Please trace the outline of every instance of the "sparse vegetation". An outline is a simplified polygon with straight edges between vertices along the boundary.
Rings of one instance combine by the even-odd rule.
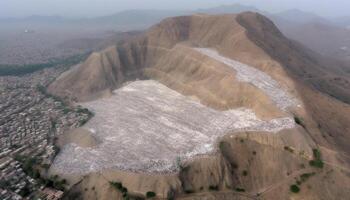
[[[185,193],[190,194],[190,193],[194,193],[195,192],[191,189],[187,189],[186,188]]]
[[[41,183],[42,183],[47,187],[49,187],[64,191],[65,189],[65,185],[66,187],[67,181],[65,179],[61,179],[56,175],[54,176],[49,177],[51,178],[42,178],[40,179]]]
[[[291,152],[289,153],[294,153],[294,151],[291,147],[287,146],[286,147],[285,145],[284,150]]]
[[[243,188],[237,187],[235,190],[238,192],[245,192],[245,189]]]
[[[316,174],[317,173],[314,172],[310,173],[305,173],[301,175],[300,176],[300,180],[302,183],[308,180],[308,179]]]
[[[19,155],[16,155],[15,158],[16,161],[20,162],[22,166],[25,173],[29,176],[35,179],[36,179],[40,178],[40,174],[39,170],[35,168],[35,164],[36,165],[40,164],[40,161],[35,157],[27,157]]]
[[[148,198],[152,198],[156,196],[156,193],[152,191],[148,191],[146,194],[147,199]]]
[[[81,199],[82,194],[80,192],[76,191],[75,192],[69,193],[65,198],[69,200],[74,200]]]
[[[61,103],[62,105],[62,112],[66,114],[72,111],[73,111],[73,109],[69,107],[65,101],[61,98],[51,94],[48,92],[46,87],[42,85],[37,85],[37,90],[47,97],[47,98],[51,98]],[[82,108],[81,106],[78,106],[74,111],[81,114],[85,114],[89,117],[85,119],[81,119],[79,122],[80,126],[82,126],[88,122],[94,115],[94,113],[93,113],[86,108]]]
[[[294,119],[295,123],[305,128],[305,125],[302,119],[297,116],[294,116]]]
[[[305,173],[301,175],[300,174],[300,178],[296,180],[296,184],[292,185],[290,188],[291,191],[295,193],[298,193],[300,189],[299,186],[300,186],[305,182],[311,177],[315,175],[316,173],[314,172],[310,172],[312,173]]]
[[[299,193],[300,189],[297,185],[294,184],[290,186],[290,191],[294,193]]]
[[[309,161],[310,166],[317,168],[323,168],[324,164],[322,160],[321,152],[317,149],[313,149],[313,158],[314,156],[313,160]]]
[[[120,192],[121,192],[124,200],[128,200],[130,198],[128,192],[127,188],[122,185],[122,183],[118,182],[110,182],[111,186],[112,186]]]
[[[223,141],[222,140],[219,144],[220,151],[223,152],[225,147],[225,142]]]
[[[167,200],[175,200],[175,193],[176,193],[174,189],[172,188],[171,187],[167,194]]]
[[[210,185],[209,188],[209,190],[216,191],[220,190],[219,189],[218,185]]]
[[[243,176],[247,176],[248,175],[248,171],[247,170],[243,170],[242,173]]]
[[[64,191],[67,183],[68,182],[64,179],[61,180],[57,175],[48,178],[41,176],[38,166],[42,166],[40,164],[41,161],[35,157],[27,157],[29,158],[20,155],[16,155],[15,158],[17,161],[21,163],[23,169],[26,174],[34,179],[38,180],[39,182],[47,187],[49,187]]]

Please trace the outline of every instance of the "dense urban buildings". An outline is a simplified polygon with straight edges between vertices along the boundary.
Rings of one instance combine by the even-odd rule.
[[[0,78],[0,167],[0,199],[21,199],[24,197],[47,199],[58,199],[62,196],[65,182],[57,177],[47,177],[47,171],[56,154],[59,152],[59,148],[55,146],[55,138],[67,130],[78,127],[87,121],[91,114],[88,111],[81,108],[73,108],[67,105],[59,99],[46,93],[45,86],[55,79],[61,71],[55,68],[51,68],[21,77],[9,76]]]

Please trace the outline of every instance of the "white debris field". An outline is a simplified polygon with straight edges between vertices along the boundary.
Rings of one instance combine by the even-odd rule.
[[[56,158],[52,167],[56,172],[66,174],[85,174],[106,169],[116,169],[136,172],[155,173],[170,173],[178,171],[178,161],[192,159],[196,156],[212,153],[215,149],[217,139],[230,132],[235,132],[243,130],[254,131],[263,131],[275,133],[283,129],[289,129],[294,127],[295,123],[292,117],[281,118],[265,121],[258,119],[252,110],[244,108],[222,111],[214,110],[159,83],[152,80],[145,81],[135,81],[115,91],[111,97],[105,98],[81,104],[96,114],[83,128],[91,130],[92,134],[102,143],[94,147],[84,148],[72,143],[65,146]],[[263,91],[283,110],[296,105],[296,100],[278,86],[278,83],[265,73],[254,68],[230,59],[221,56],[213,50],[205,49],[196,50],[231,67],[237,72],[237,78],[242,81],[249,82]]]

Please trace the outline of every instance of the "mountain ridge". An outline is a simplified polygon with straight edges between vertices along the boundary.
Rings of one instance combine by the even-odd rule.
[[[217,153],[205,156],[183,164],[179,173],[167,176],[138,173],[110,169],[94,173],[81,177],[71,191],[81,191],[84,199],[107,199],[112,193],[114,198],[121,198],[121,194],[113,191],[113,187],[108,184],[114,181],[121,182],[134,195],[144,197],[148,191],[154,191],[159,198],[196,199],[207,196],[216,199],[232,199],[241,197],[235,190],[244,191],[244,195],[249,198],[276,199],[314,199],[340,197],[349,195],[347,184],[350,179],[342,169],[348,169],[350,162],[342,152],[349,152],[349,145],[345,143],[349,138],[350,107],[318,91],[306,79],[310,76],[321,76],[327,73],[326,68],[319,66],[317,61],[301,45],[287,39],[268,18],[257,13],[247,12],[236,15],[208,15],[200,14],[170,18],[166,19],[149,29],[143,36],[123,42],[90,56],[85,62],[50,85],[49,92],[61,96],[73,95],[73,99],[89,101],[91,96],[95,99],[107,96],[98,94],[107,91],[112,96],[112,91],[119,88],[123,91],[124,85],[138,79],[150,79],[195,100],[208,107],[223,112],[243,107],[253,110],[258,118],[265,121],[288,116],[294,121],[295,126],[274,133],[243,131],[228,133],[218,142]],[[231,59],[233,63],[242,63],[264,73],[278,84],[278,88],[298,99],[300,103],[296,104],[285,110],[281,109],[265,91],[248,81],[239,79],[239,71],[230,68]],[[305,173],[315,173],[305,185],[300,182],[301,194],[291,193],[289,187]],[[321,169],[312,165],[316,152],[321,151],[324,165]],[[197,48],[204,48],[210,52],[217,52],[218,56],[203,53]],[[96,192],[86,189],[92,187],[96,187]],[[126,89],[127,93],[135,90]],[[312,184],[311,189],[306,184]],[[333,171],[326,176],[329,170]]]

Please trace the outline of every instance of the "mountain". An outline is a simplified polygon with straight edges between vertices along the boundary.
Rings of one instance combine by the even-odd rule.
[[[296,23],[302,23],[300,24],[311,22],[325,22],[328,20],[324,18],[317,15],[313,13],[303,11],[296,9],[290,9],[292,10],[288,10],[274,14],[275,15],[285,20]]]
[[[22,18],[0,18],[0,22],[5,23],[61,23],[66,21],[67,20],[60,16],[45,16],[37,15],[34,15],[30,16]]]
[[[334,23],[340,26],[345,27],[345,28],[350,29],[350,16],[343,16],[345,17],[340,17],[332,20]]]
[[[284,28],[283,32],[290,38],[298,41],[321,54],[330,57],[336,58],[340,60],[346,60],[350,61],[350,30],[344,28],[329,24],[316,22],[312,22],[297,26],[291,26]]]
[[[284,36],[270,20],[263,15],[251,12],[239,14],[215,15],[198,14],[187,16],[168,18],[153,26],[142,35],[119,43],[100,52],[95,52],[83,63],[62,74],[48,89],[51,93],[76,102],[84,102],[94,100],[92,104],[105,108],[96,114],[102,129],[111,126],[100,123],[115,123],[115,120],[103,119],[104,115],[115,115],[119,119],[117,127],[108,131],[109,136],[102,141],[101,149],[116,139],[113,148],[118,148],[130,143],[130,137],[141,132],[138,138],[134,138],[128,148],[117,152],[118,156],[124,153],[132,153],[118,162],[116,167],[91,172],[90,169],[99,166],[100,162],[92,165],[78,164],[76,169],[72,164],[80,159],[89,160],[103,153],[97,148],[91,148],[93,157],[85,156],[91,149],[80,150],[83,147],[66,146],[61,152],[51,170],[67,178],[72,185],[67,196],[77,199],[132,199],[150,197],[176,199],[342,199],[350,194],[349,160],[350,106],[331,97],[312,80],[327,76],[336,76],[309,50]],[[163,134],[175,141],[175,146],[182,144],[185,134],[178,138],[173,136],[193,128],[198,134],[188,139],[193,142],[188,147],[192,147],[198,142],[192,139],[199,135],[204,138],[204,132],[214,127],[219,129],[210,133],[209,139],[217,135],[216,151],[210,154],[194,157],[183,163],[174,160],[179,171],[168,173],[164,172],[154,174],[149,171],[128,170],[124,167],[117,167],[127,161],[124,166],[135,166],[138,161],[137,156],[142,155],[142,160],[167,152],[174,153],[170,146],[164,145]],[[256,123],[261,119],[263,123],[252,129],[235,129],[218,136],[219,132],[232,123],[238,127]],[[166,161],[155,160],[145,168],[169,166]],[[88,170],[85,174],[72,176],[65,166],[81,172],[83,168]],[[222,113],[205,123],[198,123],[207,117],[211,117],[214,113]],[[151,138],[142,138],[144,134],[150,134],[154,124],[156,132]],[[181,106],[194,101],[193,105],[179,110],[172,106]],[[226,117],[238,112],[234,122],[221,117]],[[242,108],[251,110],[248,118],[240,121],[246,114]],[[133,154],[134,151],[141,149],[147,145],[146,151]],[[114,106],[110,104],[114,97],[118,100]],[[178,119],[179,113],[190,111]],[[176,128],[176,133],[170,134],[171,128]],[[213,114],[199,114],[205,110]],[[178,127],[181,119],[185,126]],[[142,120],[129,122],[142,116]],[[136,132],[124,132],[136,128]],[[153,142],[151,146],[147,146],[149,140]],[[102,162],[110,164],[111,159]],[[165,104],[169,98],[173,102]],[[142,121],[150,122],[144,125]],[[166,133],[161,131],[165,127]]]
[[[127,10],[116,13],[115,14],[98,17],[91,18],[71,19],[66,19],[60,16],[37,16],[35,15],[23,18],[0,18],[0,22],[13,23],[53,23],[57,24],[59,23],[67,25],[69,24],[73,25],[84,26],[95,25],[106,26],[113,25],[116,27],[127,27],[127,29],[144,29],[148,28],[153,25],[168,17],[171,17],[183,15],[188,15],[196,13],[210,13],[214,14],[233,13],[237,13],[245,11],[259,11],[254,7],[250,6],[246,6],[238,4],[231,5],[225,5],[206,9],[188,10],[151,10],[153,9],[145,10]]]
[[[224,5],[216,7],[204,9],[199,9],[194,12],[199,13],[216,14],[227,14],[231,13],[231,14],[244,12],[248,11],[257,12],[261,12],[256,8],[252,6],[247,6],[239,4],[233,4],[231,5]]]
[[[140,25],[143,27],[147,27],[159,22],[163,19],[169,17],[187,14],[190,12],[178,10],[126,10],[112,15],[104,16],[85,20],[85,23],[110,23],[116,25],[124,25],[128,24],[135,25]]]
[[[139,25],[143,28],[145,28],[155,24],[168,17],[171,17],[184,15],[188,15],[196,13],[209,13],[213,14],[234,13],[238,13],[246,11],[259,11],[254,7],[250,6],[246,6],[238,4],[231,5],[225,5],[206,9],[190,10],[128,10],[116,13],[116,14],[89,19],[86,19],[85,23],[111,23],[117,25],[124,25],[128,24],[135,25]]]

